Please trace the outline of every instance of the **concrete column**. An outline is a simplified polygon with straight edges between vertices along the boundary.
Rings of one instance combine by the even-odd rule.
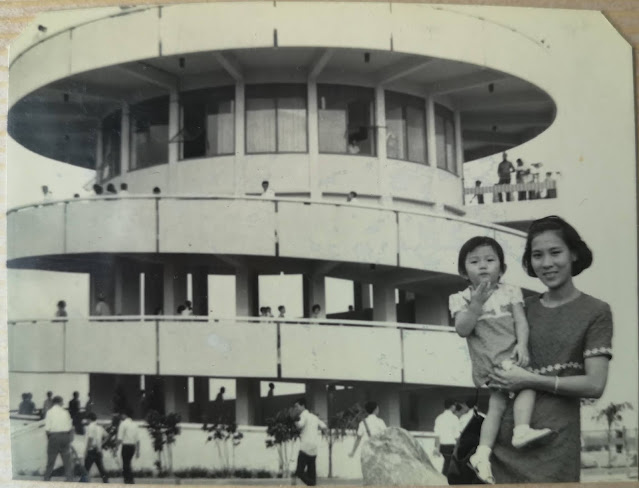
[[[354,288],[354,299],[355,303],[354,306],[355,310],[365,310],[372,307],[370,289],[370,283],[353,282]]]
[[[313,305],[318,304],[321,308],[320,317],[326,317],[325,288],[325,275],[304,275],[304,310],[305,316],[310,317],[312,312]]]
[[[208,269],[205,267],[200,267],[192,271],[192,293],[193,311],[194,315],[208,315]]]
[[[97,181],[102,181],[103,177],[103,132],[102,123],[99,124],[96,135],[96,156],[95,160],[96,178]]]
[[[387,134],[386,125],[385,100],[385,92],[383,86],[377,86],[375,89],[375,105],[376,109],[375,114],[375,124],[377,128],[376,137],[377,135],[378,178],[382,205],[390,205],[392,201],[390,190],[389,179],[386,172],[387,158],[387,151],[386,138]]]
[[[321,419],[327,422],[328,414],[328,402],[327,383],[320,381],[312,381],[305,384],[305,397],[307,401],[307,408]]]
[[[181,417],[183,421],[188,421],[189,417],[188,390],[188,377],[184,376],[168,376],[163,378],[163,388],[165,413],[178,413]]]
[[[234,192],[236,196],[244,195],[245,191],[244,181],[245,129],[245,87],[244,82],[238,81],[235,85],[235,150],[234,173]]]
[[[120,156],[121,174],[123,177],[128,173],[130,165],[130,116],[129,105],[123,101],[121,109],[121,135]]]
[[[115,280],[115,286],[114,315],[138,315],[140,312],[140,282],[139,269],[131,263],[120,259],[116,259],[114,268]]]
[[[312,199],[316,199],[321,198],[321,192],[319,182],[319,168],[318,164],[319,146],[318,111],[317,88],[317,84],[315,80],[309,80],[307,85],[308,111],[308,127],[309,175],[309,187]]]
[[[259,301],[258,284],[258,277],[255,272],[247,268],[238,268],[236,271],[236,316],[244,317],[249,316],[254,316],[258,315],[258,305]]]
[[[435,114],[435,105],[433,97],[428,97],[426,101],[426,117],[427,125],[426,129],[427,135],[427,145],[428,163],[432,169],[432,175],[430,189],[430,194],[425,196],[427,200],[433,201],[439,204],[440,200],[438,193],[439,171],[437,165],[436,133]]]
[[[177,315],[177,307],[186,301],[187,288],[186,281],[186,272],[173,263],[165,263],[163,273],[164,280],[163,295],[163,310],[165,315]]]
[[[236,379],[236,386],[235,420],[238,425],[256,425],[259,418],[260,386],[260,381],[255,379]]]
[[[386,285],[374,284],[373,287],[374,302],[373,311],[373,321],[381,321],[396,322],[396,313],[395,292],[394,288]]]
[[[207,421],[208,417],[209,395],[209,377],[194,377],[193,380],[194,390],[193,395],[194,399],[193,412],[193,417],[190,419],[192,422],[203,423]]]
[[[399,387],[395,385],[385,385],[376,391],[378,396],[377,401],[380,411],[380,417],[385,421],[388,426],[401,427],[400,392]]]
[[[170,141],[172,138],[176,137],[180,129],[180,118],[179,91],[175,88],[170,90],[169,96],[168,139]],[[168,142],[168,172],[170,176],[167,182],[167,193],[173,192],[173,185],[179,182],[179,177],[177,165],[179,158],[181,143],[178,142]]]
[[[447,297],[440,294],[433,293],[428,295],[417,295],[415,299],[415,319],[416,323],[430,325],[450,325]]]
[[[157,310],[161,309],[165,314],[166,312],[163,307],[163,296],[164,276],[162,266],[158,265],[148,265],[143,267],[145,282],[144,291],[145,295],[144,300],[144,314],[149,315],[156,314]]]

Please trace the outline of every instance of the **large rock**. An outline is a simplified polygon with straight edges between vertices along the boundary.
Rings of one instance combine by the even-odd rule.
[[[365,485],[403,486],[410,485],[416,486],[439,485],[447,485],[447,480],[432,464],[423,448],[405,429],[390,427],[379,435],[375,436],[365,443],[362,449],[361,458],[362,471]]]

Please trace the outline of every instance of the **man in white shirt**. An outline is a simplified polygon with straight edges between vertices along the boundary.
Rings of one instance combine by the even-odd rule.
[[[123,469],[124,484],[134,484],[131,462],[134,455],[139,459],[139,433],[137,425],[131,419],[132,414],[128,407],[123,413],[121,422],[118,429],[117,438],[118,444],[122,444],[121,453]]]
[[[261,196],[267,198],[275,198],[275,195],[272,189],[269,188],[269,181],[264,180],[262,183],[263,192]]]
[[[319,431],[327,429],[326,424],[315,415],[310,412],[306,409],[306,400],[302,398],[296,401],[294,408],[294,414],[300,415],[295,425],[300,429],[300,449],[298,454],[297,467],[293,477],[293,483],[295,483],[295,477],[299,478],[307,485],[312,486],[316,486],[316,461],[318,446],[321,439]]]
[[[357,431],[357,436],[352,450],[349,454],[349,457],[353,457],[360,443],[364,444],[370,438],[383,432],[387,427],[384,421],[378,417],[379,412],[379,408],[376,402],[370,401],[365,404],[365,409],[367,413],[367,417],[360,422]]]
[[[445,399],[445,411],[435,418],[434,433],[439,437],[436,441],[436,447],[444,458],[442,473],[446,476],[450,461],[459,433],[459,420],[455,413],[458,409],[456,402],[451,399]]]
[[[73,429],[71,417],[67,411],[62,406],[64,401],[59,395],[52,398],[52,407],[47,411],[45,419],[45,430],[48,438],[47,451],[47,463],[44,476],[44,481],[49,481],[57,458],[58,454],[62,457],[64,468],[66,481],[73,481],[73,464],[71,454],[71,443],[73,439]]]
[[[106,432],[102,426],[98,425],[97,421],[97,417],[94,412],[90,412],[86,415],[90,422],[86,430],[86,437],[87,435],[85,454],[85,468],[88,474],[94,462],[98,469],[104,483],[108,483],[108,476],[103,464],[103,457],[102,446],[106,436]]]

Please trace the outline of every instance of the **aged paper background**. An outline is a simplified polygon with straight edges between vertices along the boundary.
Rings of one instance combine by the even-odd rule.
[[[6,208],[7,164],[6,157],[8,78],[8,46],[24,27],[34,20],[38,13],[50,10],[127,5],[194,3],[187,0],[165,0],[161,2],[150,0],[128,1],[124,0],[0,0],[0,252],[4,255],[6,247]],[[639,80],[639,71],[637,67],[637,57],[639,53],[639,0],[433,0],[426,3],[441,4],[462,4],[505,6],[515,6],[591,10],[600,10],[612,24],[632,46],[635,60],[635,114],[639,95],[637,84]],[[0,460],[0,486],[45,486],[38,482],[19,482],[11,481],[8,383],[7,364],[6,305],[6,266],[4,258],[0,265]],[[639,482],[632,483],[616,483],[615,486],[639,486]],[[596,483],[591,486],[612,486],[612,483]],[[65,486],[61,483],[53,483],[46,486]],[[634,232],[634,228],[627,231]]]

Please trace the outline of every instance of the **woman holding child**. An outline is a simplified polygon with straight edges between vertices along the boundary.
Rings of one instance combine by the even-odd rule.
[[[482,428],[480,443],[470,462],[480,479],[489,483],[578,482],[580,473],[580,398],[599,398],[604,391],[608,374],[608,363],[611,358],[612,316],[608,304],[578,290],[572,279],[592,264],[592,253],[574,228],[559,217],[551,216],[533,222],[530,228],[522,262],[529,275],[540,279],[547,289],[544,293],[527,298],[524,305],[525,314],[522,318],[520,291],[498,282],[505,270],[501,248],[498,243],[484,243],[466,251],[463,264],[460,251],[460,273],[470,281],[469,289],[451,297],[450,304],[458,334],[468,338],[473,366],[473,377],[477,386],[487,385],[492,391],[488,414]],[[504,401],[511,391],[514,401]],[[494,273],[495,262],[500,271]]]

